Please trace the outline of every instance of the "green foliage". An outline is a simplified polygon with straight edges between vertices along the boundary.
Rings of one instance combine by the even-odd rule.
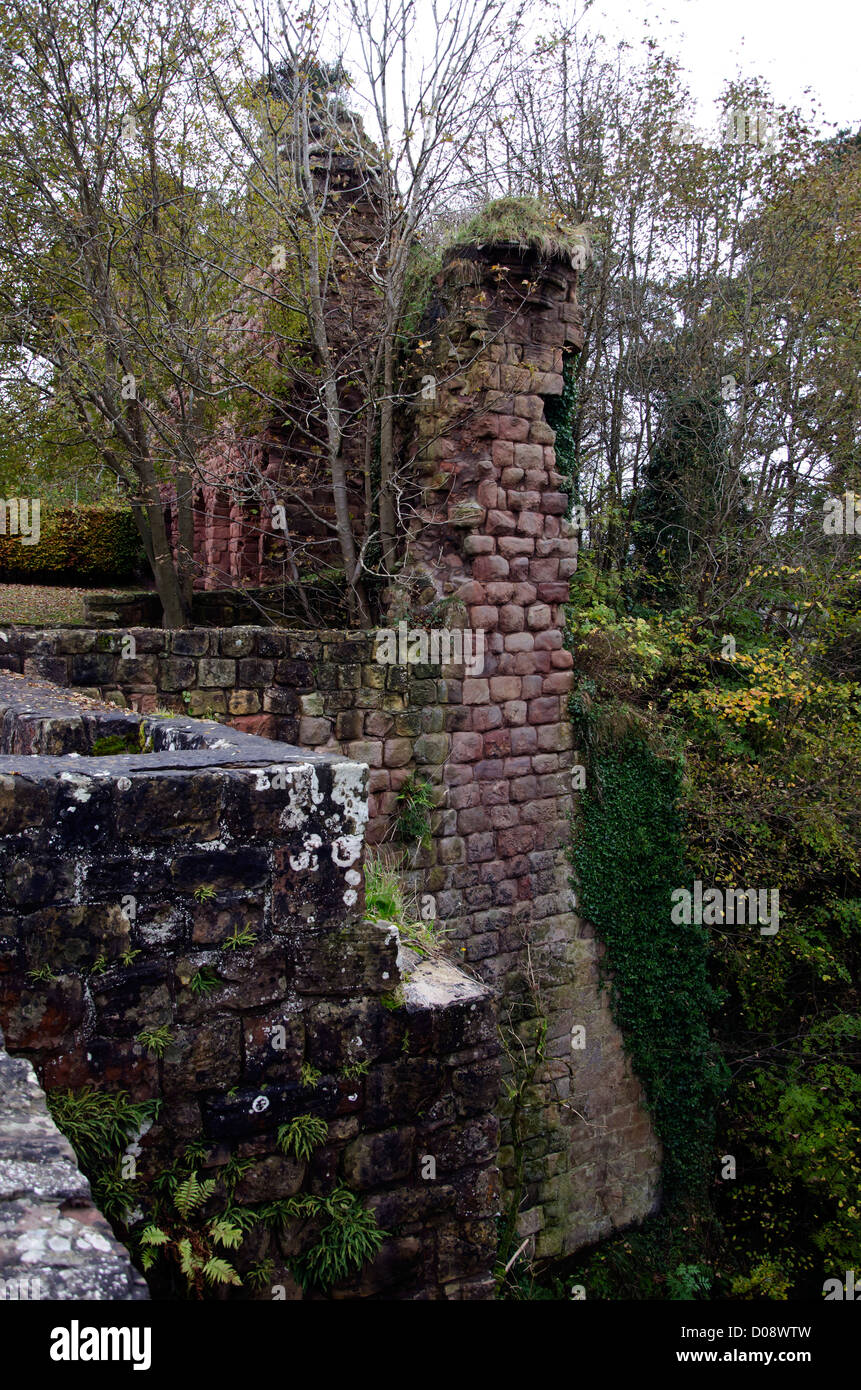
[[[667,1276],[667,1296],[669,1300],[686,1301],[708,1297],[712,1282],[712,1272],[708,1266],[700,1264],[680,1264],[675,1271]]]
[[[301,1085],[307,1089],[316,1089],[322,1077],[322,1072],[311,1064],[307,1062],[302,1062],[300,1069],[300,1077]]]
[[[270,1258],[252,1265],[246,1272],[245,1278],[248,1285],[259,1291],[270,1285],[275,1268],[274,1263]]]
[[[405,898],[402,881],[394,865],[382,855],[369,853],[365,859],[364,868],[367,916],[372,920],[398,923],[402,921],[405,914]]]
[[[354,1080],[368,1074],[370,1067],[369,1061],[363,1060],[346,1064],[340,1068],[339,1076],[347,1080]]]
[[[210,885],[200,885],[194,890],[193,897],[200,903],[212,900],[216,897],[216,889]]]
[[[681,770],[632,736],[625,742],[596,752],[587,771],[587,790],[580,796],[580,817],[572,853],[583,912],[606,945],[606,969],[612,979],[611,1002],[636,1074],[643,1084],[658,1132],[665,1146],[664,1177],[667,1188],[678,1195],[702,1190],[713,1142],[713,1102],[719,1088],[719,1068],[709,1036],[708,1017],[718,1001],[707,979],[707,936],[703,927],[676,925],[671,921],[671,891],[688,883],[682,825],[677,806]]]
[[[136,1035],[136,1040],[149,1052],[157,1057],[162,1057],[170,1044],[173,1036],[170,1029],[166,1024],[156,1028],[145,1029]]]
[[[587,238],[584,228],[574,226],[550,206],[531,196],[505,196],[489,203],[457,231],[450,245],[454,247],[466,246],[485,247],[496,245],[512,245],[524,250],[536,250],[544,260],[558,259],[570,262],[580,250],[586,250]]]
[[[423,847],[427,847],[431,840],[431,813],[435,806],[433,784],[426,778],[417,773],[412,773],[405,781],[396,795],[397,812],[394,819],[394,833],[397,839],[406,842],[416,842]]]
[[[110,1220],[124,1223],[137,1193],[137,1186],[123,1174],[123,1157],[128,1144],[158,1112],[160,1101],[132,1102],[125,1091],[109,1092],[86,1087],[78,1090],[66,1089],[46,1092],[46,1101],[53,1120],[70,1141],[82,1170],[90,1180],[95,1202]]]
[[[364,862],[366,913],[371,920],[394,923],[398,928],[401,941],[424,958],[440,955],[446,930],[438,925],[435,919],[415,919],[419,909],[415,894],[407,888],[403,877],[401,860],[379,852],[368,854]]]
[[[324,1221],[317,1241],[291,1262],[297,1277],[305,1288],[316,1286],[323,1290],[354,1273],[379,1252],[386,1234],[378,1228],[375,1215],[362,1206],[356,1195],[343,1186],[337,1186],[326,1199],[304,1198],[304,1212]]]
[[[243,1229],[225,1214],[217,1214],[208,1219],[203,1218],[203,1209],[213,1196],[217,1186],[217,1179],[199,1179],[195,1171],[184,1179],[175,1183],[171,1190],[172,1211],[157,1222],[151,1222],[144,1227],[138,1238],[141,1263],[145,1271],[151,1268],[159,1258],[171,1259],[177,1264],[190,1292],[200,1297],[205,1286],[241,1285],[241,1279],[235,1268],[217,1249],[236,1250],[242,1245]]]
[[[0,577],[87,584],[123,582],[133,578],[144,558],[136,526],[130,510],[115,506],[89,505],[80,507],[43,508],[40,520],[40,539],[36,545],[23,546],[17,537],[0,535]]]
[[[428,919],[398,924],[401,942],[422,957],[428,959],[441,954],[444,948],[447,929],[440,926],[435,919]]]
[[[675,389],[666,392],[657,440],[644,466],[641,491],[637,495],[636,545],[645,565],[644,583],[652,600],[666,607],[678,601],[689,575],[699,579],[698,562],[703,552],[712,557],[714,518],[720,514],[722,493],[726,491],[728,423],[716,388],[703,394]]]
[[[38,983],[51,984],[56,982],[58,977],[48,964],[43,964],[27,972],[27,978],[35,984]]]
[[[629,1300],[644,1301],[707,1298],[714,1288],[715,1278],[714,1264],[719,1254],[719,1228],[706,1211],[684,1210],[675,1205],[672,1210],[662,1210],[651,1216],[638,1228],[610,1238],[584,1254],[579,1255],[566,1265],[566,1284],[582,1284],[589,1300]]]
[[[235,928],[232,934],[223,943],[223,949],[227,949],[235,951],[253,945],[257,940],[257,936],[247,925],[242,928]]]
[[[678,1009],[693,1008],[709,1025],[727,1082],[717,1093],[711,1154],[712,1186],[686,1202],[677,1233],[659,1232],[654,1220],[628,1239],[633,1255],[617,1240],[599,1248],[579,1277],[594,1297],[685,1297],[692,1266],[712,1279],[696,1296],[781,1299],[819,1297],[823,1278],[857,1264],[861,1026],[856,982],[861,972],[861,877],[858,865],[857,786],[861,777],[861,694],[851,660],[852,605],[843,601],[857,583],[851,560],[844,573],[822,581],[813,567],[751,565],[736,601],[717,627],[681,613],[626,612],[624,584],[585,570],[575,579],[572,636],[582,674],[572,705],[578,733],[594,761],[580,800],[583,908],[606,941],[617,994],[639,981],[644,997],[614,1004],[667,1149],[671,1212],[673,1166],[680,1153],[688,1173],[697,1169],[690,1143],[675,1142],[699,1091],[706,1116],[710,1061],[702,1040],[678,1030]],[[640,943],[630,948],[632,918],[650,898],[644,863],[670,886],[705,884],[779,889],[780,932],[767,939],[745,925],[709,928],[709,971],[715,997],[703,997],[700,966],[680,978],[678,944],[658,934],[643,914]],[[642,1036],[649,999],[668,1039],[678,1039],[678,1060]],[[805,614],[805,625],[791,638],[763,621],[763,611]],[[714,1180],[720,1154],[734,1155],[738,1175]],[[736,637],[735,655],[722,655],[722,631]],[[652,950],[663,957],[656,975],[644,958]],[[668,1005],[653,1004],[664,976]],[[668,862],[664,853],[668,831],[676,849]],[[679,928],[690,944],[698,928]]]
[[[296,1117],[287,1124],[280,1126],[277,1133],[277,1144],[284,1154],[293,1154],[302,1161],[307,1161],[314,1149],[324,1143],[328,1134],[328,1123],[320,1117],[305,1114]]]
[[[138,1133],[142,1125],[157,1113],[157,1102],[132,1102],[125,1091],[109,1092],[87,1086],[78,1090],[66,1089],[49,1091],[46,1096],[48,1107],[54,1122],[70,1141],[81,1163],[90,1167],[124,1150],[131,1137]]]
[[[405,997],[402,985],[399,983],[393,991],[380,995],[380,1001],[384,1008],[390,1011],[396,1011],[405,1007]]]
[[[197,1175],[193,1172],[185,1179],[177,1184],[173,1191],[173,1200],[177,1211],[181,1217],[186,1218],[204,1204],[213,1194],[216,1184],[215,1179],[198,1180]]]
[[[190,981],[190,989],[196,995],[206,996],[220,986],[221,982],[214,970],[208,966],[203,966],[193,974]]]

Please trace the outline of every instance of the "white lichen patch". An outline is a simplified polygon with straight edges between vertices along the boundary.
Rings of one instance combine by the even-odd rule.
[[[91,799],[92,792],[91,787],[91,779],[80,775],[68,772],[64,772],[60,774],[60,780],[70,783],[76,788],[73,794],[74,799],[80,803],[84,803]]]
[[[265,770],[267,785],[273,785],[277,788],[285,782],[288,795],[287,804],[279,815],[279,827],[286,831],[299,828],[307,821],[312,802],[312,780],[313,770],[309,764],[302,764],[289,769],[289,781],[287,781],[287,769],[283,767],[275,767]],[[265,790],[257,782],[259,790]]]
[[[296,871],[306,870],[316,872],[318,865],[318,857],[315,851],[321,847],[323,840],[316,834],[312,834],[305,837],[302,850],[298,853],[289,855],[290,866]]]
[[[343,820],[351,819],[358,834],[362,833],[363,827],[368,819],[368,805],[365,787],[366,775],[366,768],[364,764],[345,762],[334,767],[332,800],[343,808]]]
[[[346,868],[353,864],[361,855],[363,841],[361,835],[343,835],[334,840],[332,844],[332,857],[333,863],[342,868]]]
[[[323,799],[323,792],[319,786],[316,769],[313,765],[309,765],[309,770],[311,775],[310,782],[310,797],[312,805],[319,805]]]

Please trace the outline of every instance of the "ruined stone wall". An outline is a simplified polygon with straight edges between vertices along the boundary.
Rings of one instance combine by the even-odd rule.
[[[0,1019],[9,1052],[31,1060],[45,1089],[97,1087],[160,1105],[131,1148],[138,1174],[129,1187],[129,1205],[144,1201],[137,1184],[173,1169],[189,1145],[198,1145],[197,1172],[224,1180],[231,1161],[244,1160],[233,1201],[245,1207],[307,1192],[328,1193],[339,1180],[363,1197],[388,1235],[379,1254],[359,1275],[335,1287],[335,1298],[488,1298],[495,1246],[498,1050],[491,992],[442,961],[422,960],[399,946],[397,930],[364,921],[362,857],[366,809],[363,767],[186,719],[143,721],[7,674],[0,683]],[[302,1296],[288,1268],[306,1236],[287,1227],[280,1235],[258,1230],[253,1254],[272,1263],[266,1286],[238,1297]],[[325,1119],[328,1135],[305,1162],[278,1149],[278,1127],[305,1113]],[[140,748],[141,728],[153,751],[108,755],[97,740],[122,737]],[[143,1034],[166,1029],[165,1047],[157,1052]],[[195,990],[202,971],[217,983],[204,994]]]
[[[0,1032],[0,1301],[69,1300],[140,1300],[148,1298],[147,1285],[132,1265],[127,1252],[114,1238],[109,1225],[93,1203],[89,1182],[79,1170],[71,1145],[53,1123],[32,1065],[24,1059],[13,1059],[4,1051]]]
[[[452,603],[468,614],[467,627],[485,635],[487,656],[449,695],[445,809],[436,849],[445,880],[436,897],[446,922],[468,939],[483,976],[498,988],[515,1098],[504,1108],[502,1172],[520,1207],[519,1232],[534,1235],[537,1255],[565,1254],[645,1215],[657,1201],[660,1151],[598,981],[601,947],[575,910],[566,851],[571,836],[573,739],[567,708],[573,660],[564,643],[564,604],[577,563],[578,538],[565,476],[557,470],[553,432],[545,418],[545,400],[562,393],[564,353],[578,351],[583,341],[576,272],[562,259],[549,262],[516,246],[453,250],[439,278],[425,367],[437,384],[417,423],[417,466],[424,483],[412,530],[404,575],[425,605]]]
[[[553,722],[528,723],[509,725],[508,734],[561,741],[561,751],[536,746],[529,767],[501,741],[484,758],[477,757],[475,718],[522,717],[510,702],[464,703],[465,669],[380,664],[373,634],[338,631],[311,634],[247,628],[169,633],[159,629],[131,629],[129,633],[73,630],[52,633],[8,632],[1,660],[8,666],[117,698],[144,711],[181,701],[185,691],[192,714],[216,713],[246,731],[349,757],[368,765],[369,844],[391,841],[399,791],[413,771],[433,785],[435,806],[429,847],[403,846],[412,883],[419,894],[430,894],[455,953],[501,992],[503,1018],[509,1005],[522,1000],[509,1023],[526,1047],[546,1054],[524,1085],[524,1104],[506,1120],[508,1141],[501,1148],[503,1175],[510,1191],[522,1184],[520,1230],[534,1229],[538,1252],[550,1255],[577,1248],[643,1216],[656,1199],[660,1154],[599,980],[601,945],[573,909],[564,851],[570,832],[570,732],[560,703]],[[126,637],[135,639],[136,658],[121,656]],[[541,998],[529,1001],[530,972]]]
[[[518,1227],[541,1257],[569,1253],[643,1217],[658,1201],[660,1151],[599,981],[602,946],[576,912],[566,857],[573,807],[571,769],[575,759],[566,707],[573,661],[565,646],[563,608],[578,552],[565,476],[559,473],[544,401],[562,392],[564,356],[582,343],[575,270],[516,247],[460,250],[443,269],[428,322],[421,370],[433,383],[416,419],[414,520],[400,590],[390,594],[390,622],[462,624],[483,635],[487,650],[482,669],[380,663],[371,633],[294,633],[264,629],[9,634],[2,661],[12,668],[100,691],[144,709],[186,697],[190,712],[225,716],[240,728],[344,754],[369,766],[369,841],[391,837],[401,789],[413,771],[432,784],[434,804],[431,844],[409,851],[413,886],[434,898],[437,916],[460,955],[498,991],[512,1097],[501,1104],[503,1178],[518,1207]],[[123,638],[134,637],[135,657],[123,658]]]

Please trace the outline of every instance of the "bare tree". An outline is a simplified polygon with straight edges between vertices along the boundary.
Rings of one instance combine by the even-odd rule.
[[[82,437],[91,444],[129,498],[169,627],[182,627],[189,622],[192,578],[192,477],[203,424],[201,416],[214,327],[224,306],[224,276],[210,256],[213,224],[224,220],[224,206],[234,194],[217,175],[216,144],[204,140],[188,81],[186,24],[197,23],[199,34],[214,33],[213,18],[185,3],[126,1],[116,10],[96,0],[13,0],[6,13],[13,58],[0,79],[0,166],[4,183],[17,191],[0,209],[3,336],[18,349],[7,359],[8,371],[72,410]],[[178,524],[175,536],[168,535],[163,488],[176,488]]]
[[[271,402],[274,416],[299,417],[306,436],[323,438],[334,504],[334,529],[359,618],[367,619],[368,609],[362,581],[369,546],[378,543],[382,574],[394,573],[404,518],[395,419],[401,397],[410,271],[418,231],[444,197],[452,197],[465,176],[460,154],[487,115],[488,80],[513,42],[513,30],[503,24],[507,0],[459,0],[447,6],[419,6],[416,0],[333,0],[294,16],[282,6],[235,12],[236,25],[245,25],[244,71],[202,63],[203,77],[230,122],[250,174],[257,228],[264,228],[273,253],[281,252],[281,273],[255,279],[260,311],[275,308],[304,323],[314,362],[303,362],[299,339],[280,342],[291,369],[281,384],[291,399]],[[363,517],[351,508],[350,476],[362,473]]]

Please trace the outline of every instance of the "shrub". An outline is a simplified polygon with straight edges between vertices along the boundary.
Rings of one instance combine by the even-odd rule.
[[[36,545],[23,545],[19,536],[0,534],[0,578],[84,584],[124,581],[134,577],[142,564],[143,552],[134,519],[129,509],[115,506],[93,505],[43,510],[40,520],[40,536]]]

